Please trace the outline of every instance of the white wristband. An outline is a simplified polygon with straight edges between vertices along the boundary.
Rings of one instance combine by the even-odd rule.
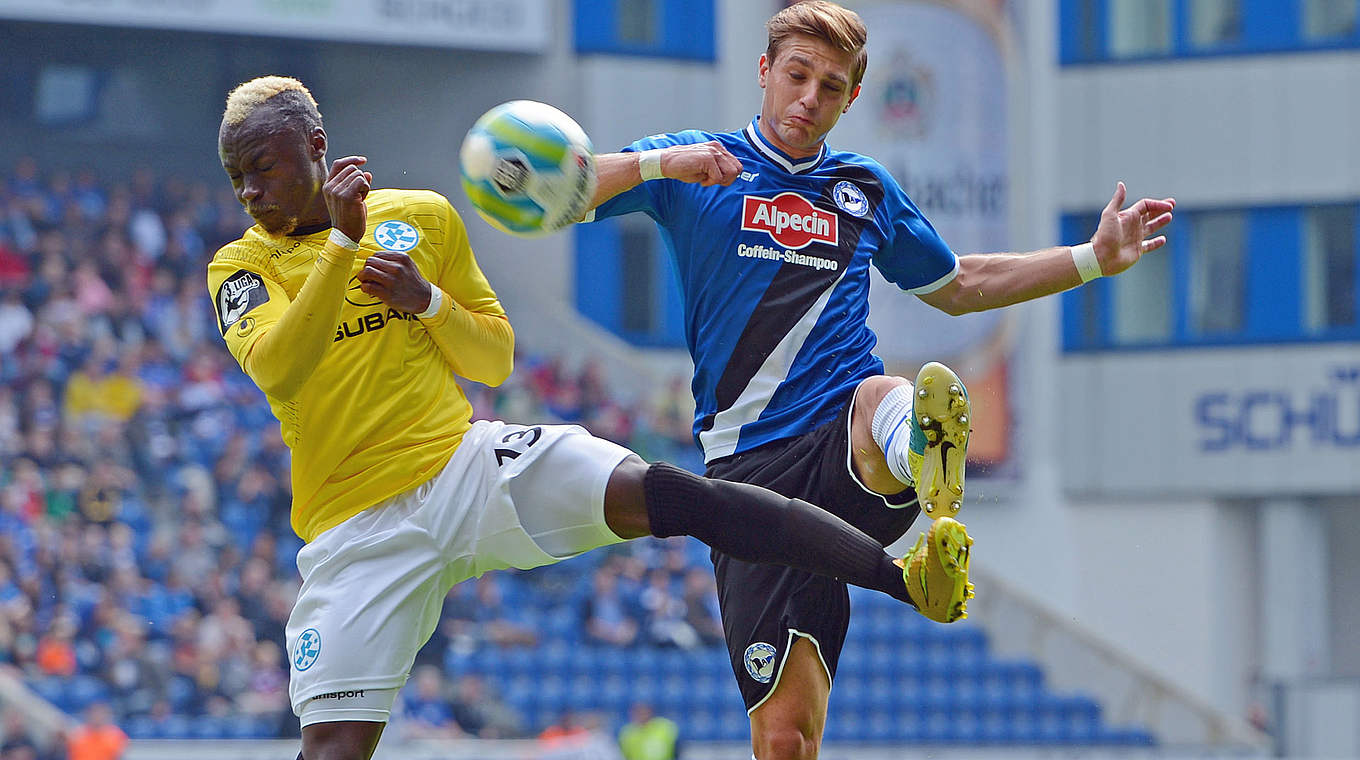
[[[638,153],[638,167],[642,182],[664,178],[661,167],[661,159],[662,149],[650,149]]]
[[[1092,244],[1089,242],[1072,247],[1072,255],[1075,266],[1083,283],[1102,277],[1103,275]]]
[[[337,228],[332,227],[329,236],[330,241],[350,251],[358,251],[360,247],[359,243],[352,240],[344,233]]]
[[[428,319],[437,315],[442,304],[444,293],[440,288],[431,283],[431,296],[429,304],[424,311],[416,315],[418,319]]]

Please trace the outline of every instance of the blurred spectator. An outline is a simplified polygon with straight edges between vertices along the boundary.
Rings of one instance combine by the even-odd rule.
[[[591,735],[590,716],[566,710],[557,721],[544,728],[538,735],[538,742],[544,747],[550,749],[558,749],[584,743]]]
[[[69,677],[75,674],[77,666],[74,639],[76,631],[75,623],[68,616],[61,616],[52,622],[51,628],[39,639],[35,657],[37,667],[45,675]]]
[[[586,598],[583,613],[587,638],[590,642],[612,646],[629,646],[637,639],[638,623],[628,612],[618,591],[617,576],[610,567],[602,567],[595,572],[592,581],[592,593]]]
[[[17,709],[7,707],[0,722],[0,760],[42,760],[49,755],[40,751],[42,747],[29,730],[26,716]]]
[[[29,337],[34,327],[34,319],[32,313],[23,302],[18,289],[6,289],[0,292],[0,356],[13,352],[21,342]],[[0,244],[0,267],[2,263],[4,247]]]
[[[65,417],[67,423],[82,431],[90,431],[105,421],[125,423],[135,414],[141,402],[141,385],[135,374],[135,362],[93,352],[77,371],[70,376],[66,390]]]
[[[136,714],[149,713],[156,702],[164,697],[167,687],[164,664],[158,661],[156,651],[148,647],[144,623],[131,614],[119,613],[113,625],[112,638],[102,655],[103,666],[101,674],[126,712]],[[121,573],[135,577],[135,571],[128,569]]]
[[[68,760],[117,760],[122,757],[128,741],[126,734],[117,726],[113,724],[113,713],[108,704],[103,702],[95,702],[86,710],[84,723],[70,732],[67,738]]]
[[[717,646],[724,643],[724,638],[716,591],[716,584],[711,570],[692,566],[684,575],[683,598],[685,609],[685,620],[698,636],[701,644],[708,646]]]
[[[699,637],[686,620],[687,609],[684,601],[672,591],[670,574],[665,568],[655,568],[648,573],[648,584],[642,593],[640,600],[644,613],[643,625],[647,642],[655,646],[688,649],[699,645]]]
[[[600,715],[592,712],[575,713],[569,711],[562,716],[560,721],[547,728],[538,736],[542,760],[612,760],[620,757],[617,742],[605,733]]]
[[[447,738],[462,735],[459,725],[455,721],[443,675],[438,666],[424,665],[416,668],[409,683],[405,686],[400,696],[405,723],[404,728],[410,736],[425,738]]]
[[[522,737],[524,733],[523,720],[517,712],[488,689],[484,681],[474,675],[463,675],[456,681],[452,705],[453,716],[460,728],[467,733],[483,739],[505,739]]]
[[[630,720],[619,732],[619,744],[624,760],[676,760],[679,756],[679,731],[676,723],[664,717],[655,715],[650,705],[643,703],[635,703],[630,710]]]
[[[471,651],[483,645],[502,647],[519,646],[531,646],[537,643],[537,632],[517,616],[521,614],[504,604],[501,586],[509,576],[502,573],[488,573],[473,581],[464,582],[454,587],[447,598],[443,615],[445,621],[433,641],[438,647],[454,643],[466,651]]]

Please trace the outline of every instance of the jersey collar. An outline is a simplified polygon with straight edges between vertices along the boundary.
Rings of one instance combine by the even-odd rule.
[[[817,154],[813,156],[795,159],[790,156],[767,141],[758,128],[759,114],[745,128],[745,135],[754,148],[765,158],[779,165],[789,172],[797,174],[807,172],[817,167],[825,157],[827,153],[827,148],[824,141]]]

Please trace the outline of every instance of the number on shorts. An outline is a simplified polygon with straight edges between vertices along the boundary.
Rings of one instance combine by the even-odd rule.
[[[516,448],[495,448],[494,453],[496,457],[498,466],[502,466],[506,460],[516,459],[529,447],[533,445],[540,439],[542,432],[540,427],[535,426],[512,431],[507,433],[500,439],[501,443],[507,444]]]

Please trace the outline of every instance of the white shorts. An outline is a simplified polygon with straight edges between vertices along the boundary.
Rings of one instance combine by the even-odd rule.
[[[303,582],[287,626],[291,703],[302,724],[347,720],[385,722],[419,650],[434,632],[446,594],[456,584],[494,569],[540,567],[598,547],[623,541],[606,526],[603,505],[608,476],[631,451],[572,426],[523,426],[490,421],[475,422],[448,463],[432,480],[364,511],[326,531],[300,550],[296,560]]]

